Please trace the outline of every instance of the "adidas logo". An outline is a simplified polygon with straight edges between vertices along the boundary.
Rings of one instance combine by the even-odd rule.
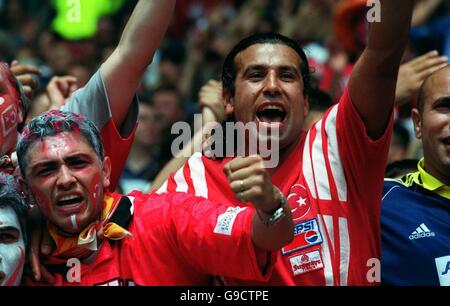
[[[434,237],[435,235],[435,233],[430,231],[427,226],[423,223],[418,227],[417,227],[415,231],[409,236],[409,239],[412,240],[428,237]]]

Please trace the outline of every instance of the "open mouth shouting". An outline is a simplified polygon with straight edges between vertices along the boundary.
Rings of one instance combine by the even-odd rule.
[[[73,193],[71,194],[67,194],[58,196],[57,199],[56,203],[57,209],[64,213],[68,214],[69,213],[76,213],[81,211],[83,207],[84,202],[84,198],[81,194],[77,193]]]
[[[280,127],[284,126],[284,123],[287,117],[286,111],[284,107],[281,103],[273,102],[264,102],[257,108],[256,115],[259,123],[263,124],[269,127],[276,126]]]

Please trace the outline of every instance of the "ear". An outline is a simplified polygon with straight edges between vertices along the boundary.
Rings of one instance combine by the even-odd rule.
[[[28,190],[28,186],[25,181],[22,175],[21,175],[19,176],[18,177],[18,183],[20,190],[26,194],[27,193],[29,189]]]
[[[110,185],[111,167],[111,159],[107,156],[106,155],[103,161],[103,167],[102,171],[103,177],[103,186],[105,190],[109,190],[108,189]]]
[[[413,108],[411,112],[412,118],[414,125],[414,129],[415,135],[417,139],[421,139],[422,137],[422,119],[420,114],[417,108]]]
[[[234,113],[234,103],[233,99],[229,93],[225,92],[224,93],[223,95],[224,107],[226,115],[230,116],[231,115]]]
[[[23,123],[25,119],[24,116],[22,109],[22,107],[18,106],[17,111],[17,122],[18,126]]]
[[[305,119],[308,115],[309,111],[309,99],[308,95],[305,95],[304,98],[304,107],[303,105],[304,109],[303,109],[304,111],[304,117]]]

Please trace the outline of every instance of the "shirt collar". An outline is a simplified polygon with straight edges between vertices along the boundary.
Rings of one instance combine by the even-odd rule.
[[[419,185],[426,189],[434,192],[445,198],[450,199],[450,186],[446,185],[432,175],[425,171],[424,166],[424,157],[418,162],[418,173],[414,177],[414,182]]]

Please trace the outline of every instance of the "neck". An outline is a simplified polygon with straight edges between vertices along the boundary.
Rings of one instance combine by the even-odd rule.
[[[436,168],[426,163],[426,160],[424,160],[424,162],[423,169],[428,173],[434,177],[447,186],[450,186],[450,179],[448,169],[445,167],[441,168]]]

